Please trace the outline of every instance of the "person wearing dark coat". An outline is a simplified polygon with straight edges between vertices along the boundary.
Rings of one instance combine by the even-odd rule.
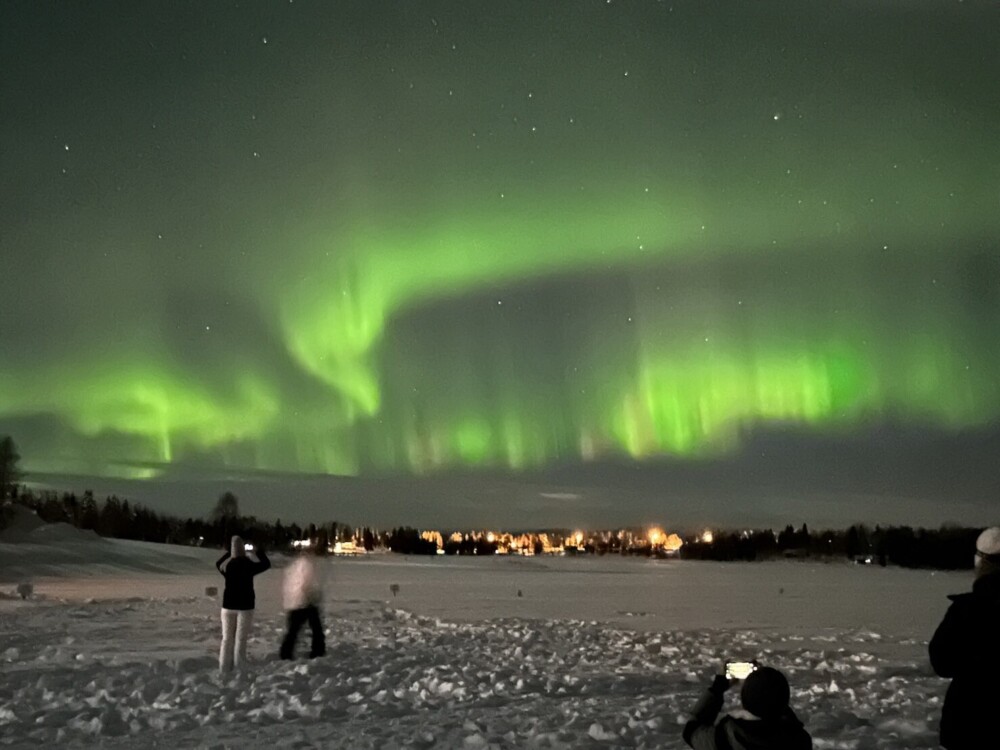
[[[716,675],[712,684],[697,704],[683,731],[683,738],[688,745],[696,750],[812,750],[811,737],[789,706],[790,690],[787,680],[780,671],[769,667],[759,667],[744,680],[741,692],[741,702],[744,710],[738,713],[729,714],[716,724],[716,719],[723,706],[725,693],[732,683],[725,675]]]
[[[952,678],[943,705],[940,727],[940,744],[949,750],[959,750],[1000,746],[994,711],[1000,703],[1000,526],[984,530],[977,539],[975,558],[975,577],[971,593],[948,596],[952,603],[929,644],[929,658],[934,671],[941,677]]]
[[[246,553],[246,547],[241,537],[233,535],[229,550],[217,561],[216,566],[225,579],[221,614],[222,626],[222,639],[219,658],[220,672],[227,673],[235,667],[245,666],[247,658],[247,644],[252,623],[255,605],[253,577],[271,568],[271,563],[262,549],[255,549],[256,561],[250,559]]]

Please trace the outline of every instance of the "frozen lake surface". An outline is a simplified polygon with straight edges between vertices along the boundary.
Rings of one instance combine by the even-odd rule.
[[[0,646],[0,746],[219,747],[243,746],[388,748],[681,747],[680,727],[722,658],[756,658],[784,670],[793,685],[793,706],[821,748],[935,748],[940,706],[947,683],[932,675],[925,644],[947,607],[946,594],[969,589],[972,575],[805,562],[719,564],[615,557],[543,558],[409,558],[390,554],[329,561],[324,611],[329,655],[314,661],[282,662],[275,657],[284,626],[280,595],[282,557],[257,580],[257,609],[248,672],[222,680],[216,673],[219,632],[218,599],[204,595],[206,586],[221,586],[213,550],[72,537],[57,544],[0,542]],[[33,580],[37,597],[24,602],[9,595],[22,580]]]

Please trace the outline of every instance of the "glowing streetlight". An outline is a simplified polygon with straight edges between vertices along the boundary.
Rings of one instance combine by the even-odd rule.
[[[701,536],[701,540],[703,543],[710,544],[713,542],[714,538],[713,534],[711,530],[705,530]]]
[[[683,545],[683,541],[679,535],[675,533],[672,533],[663,540],[663,545],[666,551],[671,552],[677,552]]]

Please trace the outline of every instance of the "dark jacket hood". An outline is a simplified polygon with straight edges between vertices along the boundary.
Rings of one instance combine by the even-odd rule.
[[[793,714],[789,713],[781,718],[767,720],[743,718],[731,716],[722,722],[723,731],[732,750],[809,750],[813,747],[810,736],[805,730],[802,724]]]

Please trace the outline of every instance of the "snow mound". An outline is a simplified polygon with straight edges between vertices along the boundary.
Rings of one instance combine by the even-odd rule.
[[[81,576],[108,576],[126,572],[165,573],[190,573],[195,571],[214,572],[211,561],[217,556],[216,551],[135,541],[102,538],[92,531],[83,531],[63,523],[41,525],[26,533],[9,529],[0,536],[0,581],[13,583],[42,578],[75,578]]]
[[[100,542],[101,538],[93,530],[82,530],[63,522],[49,524],[40,519],[35,511],[20,505],[7,502],[2,509],[6,525],[0,533],[0,544],[70,544]]]
[[[23,506],[7,501],[0,508],[0,515],[4,521],[3,528],[0,532],[0,541],[5,542],[14,540],[20,536],[28,534],[46,523],[40,519],[35,511]]]
[[[60,523],[46,524],[38,527],[27,534],[26,542],[40,544],[76,544],[103,543],[104,541],[95,531],[79,529],[67,523],[59,522]]]

